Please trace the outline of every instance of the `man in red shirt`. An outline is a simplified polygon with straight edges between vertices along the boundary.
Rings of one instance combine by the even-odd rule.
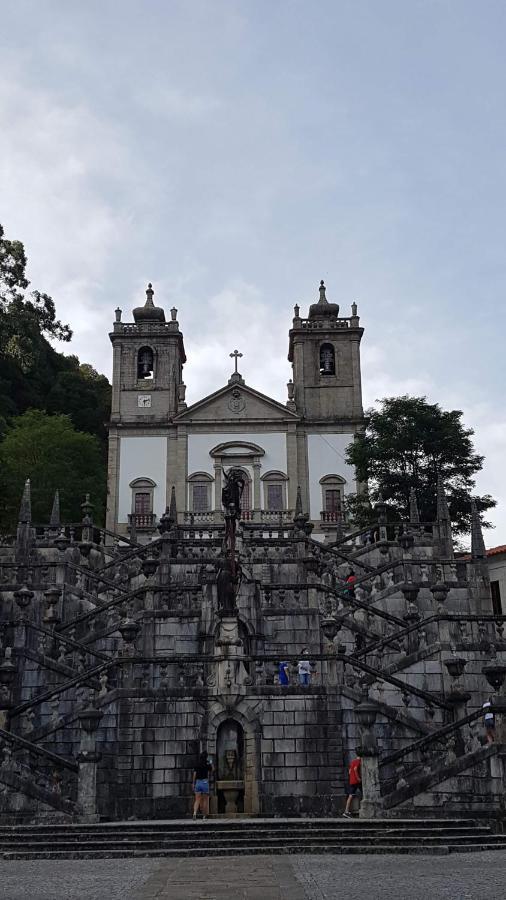
[[[360,757],[354,757],[350,763],[348,773],[349,786],[348,791],[348,796],[344,813],[343,814],[344,817],[351,818],[352,816],[350,811],[354,796],[358,797],[360,804],[361,788],[361,761]]]
[[[345,582],[345,588],[346,592],[350,597],[355,598],[355,588],[356,576],[353,569],[350,570]]]

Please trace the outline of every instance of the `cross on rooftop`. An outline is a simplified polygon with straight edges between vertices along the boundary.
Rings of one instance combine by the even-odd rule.
[[[238,358],[242,358],[243,354],[236,349],[231,353],[229,354],[231,358],[235,358],[235,374],[238,374]]]

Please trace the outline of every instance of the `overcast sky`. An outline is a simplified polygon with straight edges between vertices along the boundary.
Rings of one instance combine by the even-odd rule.
[[[151,279],[158,304],[177,307],[188,358],[185,373],[189,403],[222,386],[231,372],[230,350],[242,349],[241,371],[250,385],[284,401],[289,374],[287,334],[296,301],[305,313],[324,277],[330,299],[340,303],[343,315],[356,300],[364,327],[362,366],[365,403],[408,391],[465,411],[465,422],[476,429],[476,448],[488,457],[478,487],[500,499],[487,545],[506,543],[505,291],[506,287],[506,5],[503,0],[249,0],[182,0],[67,0],[0,2],[0,217],[8,236],[25,242],[32,286],[54,295],[59,316],[75,329],[71,351],[111,376],[109,332],[118,304],[127,320]]]

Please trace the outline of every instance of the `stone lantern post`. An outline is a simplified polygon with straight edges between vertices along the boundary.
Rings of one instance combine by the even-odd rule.
[[[380,779],[379,774],[379,753],[373,729],[377,714],[377,707],[367,698],[359,704],[355,709],[361,729],[361,746],[357,751],[362,760],[361,771],[363,797],[359,814],[361,818],[375,818],[381,815]]]
[[[103,715],[103,711],[91,706],[81,712],[78,717],[81,725],[81,738],[80,751],[78,757],[79,768],[78,775],[78,802],[81,808],[81,821],[89,823],[98,822],[99,818],[97,808],[97,770],[101,755],[96,749],[96,733]]]
[[[321,620],[321,629],[330,646],[330,652],[333,654],[335,650],[335,640],[341,629],[341,623],[334,617],[328,616]],[[329,684],[336,684],[342,680],[343,668],[343,664],[338,664],[337,659],[332,659],[327,662],[327,678]],[[342,670],[338,673],[338,669]]]

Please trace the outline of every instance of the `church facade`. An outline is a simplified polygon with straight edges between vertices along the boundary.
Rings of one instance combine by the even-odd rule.
[[[354,306],[350,318],[340,318],[338,306],[327,302],[324,285],[305,319],[296,306],[288,346],[294,372],[285,406],[248,387],[237,370],[222,389],[187,408],[182,373],[186,355],[175,309],[167,323],[149,287],[145,306],[134,310],[134,323],[123,323],[118,310],[113,332],[114,382],[110,435],[108,528],[93,523],[93,502],[86,496],[81,523],[61,521],[58,490],[46,525],[32,522],[30,479],[22,496],[16,534],[0,537],[0,825],[184,818],[191,814],[193,767],[202,752],[212,761],[211,816],[334,817],[345,809],[348,763],[358,754],[362,757],[362,818],[494,818],[504,828],[506,785],[506,618],[494,604],[479,514],[473,503],[470,557],[455,558],[450,515],[441,478],[435,485],[437,520],[422,523],[413,489],[406,521],[392,522],[386,501],[376,503],[373,522],[352,532],[342,524],[342,500],[358,487],[343,460],[344,448],[363,425],[359,352],[362,331]],[[245,485],[238,513],[220,491],[233,468]],[[483,703],[495,717],[492,729],[483,722]],[[153,852],[141,837],[137,856]]]
[[[296,304],[290,333],[288,358],[294,371],[288,385],[288,399],[284,405],[247,385],[238,369],[239,351],[232,352],[236,367],[225,386],[187,407],[182,370],[187,358],[175,308],[166,322],[164,310],[153,303],[153,288],[148,285],[146,304],[133,310],[133,322],[122,322],[119,309],[110,337],[113,348],[113,389],[110,427],[107,526],[110,531],[133,535],[143,543],[152,538],[174,486],[180,521],[204,525],[222,521],[221,493],[224,474],[230,467],[242,469],[245,485],[242,502],[243,520],[266,524],[292,521],[298,488],[319,540],[335,535],[342,527],[344,497],[357,489],[353,468],[345,462],[345,450],[363,424],[360,359],[360,344],[363,333],[354,303],[349,316],[340,316],[338,304],[327,301],[325,285],[321,281],[318,301],[312,304],[305,318]]]

